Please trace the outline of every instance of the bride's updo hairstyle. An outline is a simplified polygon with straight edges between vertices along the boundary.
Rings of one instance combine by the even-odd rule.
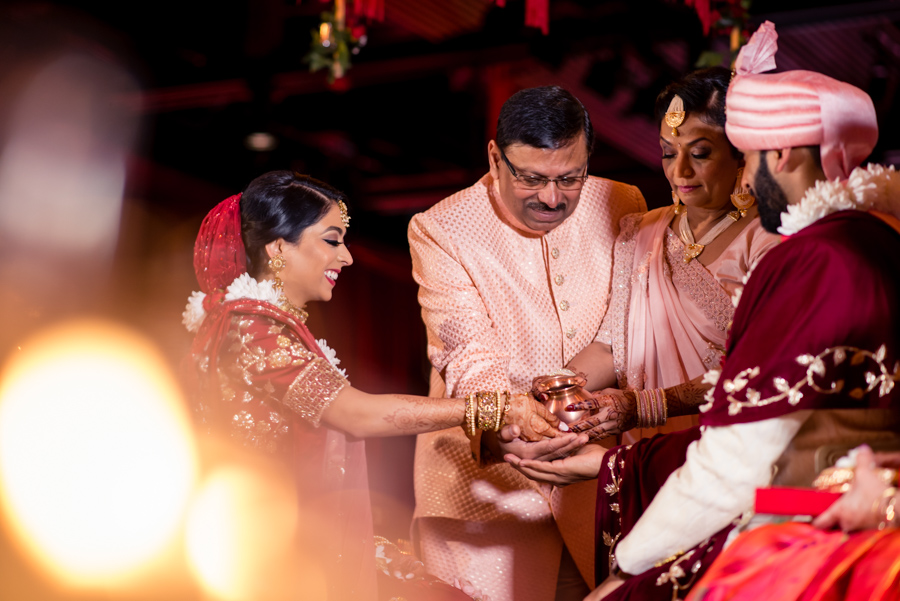
[[[269,257],[266,252],[265,245],[280,238],[296,245],[305,229],[320,221],[333,205],[340,201],[347,203],[346,195],[321,181],[292,171],[282,170],[265,173],[251,181],[242,194],[240,201],[241,221],[241,235],[246,250],[248,273],[255,279],[265,274]]]
[[[683,100],[684,110],[688,115],[694,114],[707,124],[714,125],[724,128],[726,121],[725,100],[731,78],[731,71],[724,67],[712,67],[691,72],[680,79],[668,85],[657,97],[655,105],[655,115],[656,123],[661,124],[674,96],[677,95]],[[741,154],[729,141],[734,156],[739,158]]]

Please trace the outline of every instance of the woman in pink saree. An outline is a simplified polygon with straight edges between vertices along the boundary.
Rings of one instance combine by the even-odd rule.
[[[614,387],[628,392],[612,397],[618,419],[603,421],[604,414],[575,425],[573,431],[588,431],[592,438],[601,438],[612,433],[625,433],[624,442],[631,442],[657,433],[683,429],[696,424],[695,410],[687,398],[654,399],[667,415],[646,415],[633,391],[667,388],[693,380],[719,364],[734,309],[732,299],[752,267],[780,239],[762,229],[752,197],[740,192],[741,157],[724,135],[724,100],[731,73],[723,67],[696,71],[667,87],[658,97],[656,110],[663,167],[672,190],[673,205],[645,213],[624,216],[616,243],[610,306],[595,342],[570,361],[569,369],[585,374],[589,391]],[[698,385],[697,404],[704,388]]]
[[[202,291],[193,293],[184,314],[184,324],[195,336],[190,356],[197,412],[203,427],[270,455],[294,476],[302,522],[316,524],[318,534],[297,542],[306,550],[314,550],[325,578],[329,601],[373,601],[379,598],[364,437],[407,435],[459,426],[498,430],[504,421],[519,426],[531,441],[554,435],[559,421],[531,398],[498,391],[477,392],[464,399],[431,399],[402,395],[370,395],[352,387],[323,340],[317,341],[306,326],[305,303],[330,300],[341,271],[353,263],[344,241],[350,219],[343,194],[312,178],[287,171],[275,171],[254,179],[243,193],[220,202],[205,218],[194,248],[194,268]],[[421,565],[397,555],[386,557],[390,544],[378,544],[380,571],[396,572],[399,563],[406,599],[469,599],[460,590],[423,576]]]
[[[572,457],[552,462],[526,462],[508,454],[505,458],[531,478],[561,486],[588,478],[598,478],[595,530],[596,557],[595,576],[598,584],[608,578],[617,542],[629,532],[670,473],[683,462],[687,446],[700,435],[696,416],[707,388],[700,378],[721,362],[737,295],[754,264],[781,239],[763,230],[753,201],[740,191],[742,158],[726,138],[724,103],[731,74],[726,68],[713,68],[694,72],[667,87],[656,100],[663,168],[672,189],[673,206],[623,217],[615,248],[610,306],[595,341],[569,362],[568,369],[582,374],[589,389],[595,398],[570,406],[569,410],[596,409],[596,414],[570,425],[573,432],[587,432],[592,441],[621,434],[623,444],[608,450],[596,444],[587,444]],[[670,594],[654,582],[667,565],[642,588],[632,591],[638,599]],[[603,457],[600,473],[585,471],[578,455],[593,453]],[[650,438],[658,432],[675,432],[666,437]]]

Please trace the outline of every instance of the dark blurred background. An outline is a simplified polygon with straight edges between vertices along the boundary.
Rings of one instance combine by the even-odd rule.
[[[524,25],[525,0],[509,0],[500,8],[491,0],[384,0],[384,20],[361,20],[367,39],[344,77],[330,83],[326,71],[310,73],[304,59],[321,16],[334,3],[315,0],[158,0],[147,2],[6,2],[0,9],[0,128],[4,141],[15,122],[14,101],[41,67],[73,52],[121,69],[126,80],[97,106],[137,128],[128,146],[121,222],[110,267],[99,274],[81,264],[78,281],[44,274],[32,288],[16,286],[17,270],[4,270],[3,352],[10,352],[20,337],[50,319],[86,311],[111,316],[141,329],[157,342],[177,369],[191,341],[179,321],[187,297],[196,287],[192,269],[192,244],[200,221],[209,209],[265,171],[292,168],[326,181],[350,194],[352,222],[348,242],[356,263],[342,275],[332,303],[311,308],[310,330],[335,348],[354,385],[370,392],[427,392],[428,365],[406,238],[408,218],[454,192],[472,184],[487,170],[486,151],[500,106],[516,89],[556,83],[570,89],[590,110],[597,138],[589,173],[638,185],[652,208],[669,202],[668,186],[659,165],[658,128],[651,117],[655,96],[667,83],[691,70],[706,50],[727,54],[728,35],[705,34],[695,8],[680,0],[550,0],[549,35]],[[897,87],[900,76],[900,1],[752,0],[746,27],[751,33],[766,18],[776,23],[779,35],[778,68],[817,70],[857,85],[873,95],[882,133],[872,161],[900,164]],[[412,438],[372,441],[369,446],[377,532],[405,538],[412,505]],[[3,261],[10,262],[24,248],[0,240]]]

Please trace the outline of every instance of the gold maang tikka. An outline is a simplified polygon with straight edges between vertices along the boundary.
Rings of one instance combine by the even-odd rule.
[[[350,218],[346,204],[342,201],[338,199],[338,204],[341,216],[341,220],[343,224],[345,229],[348,229],[349,227]]]
[[[683,101],[680,96],[675,95],[672,99],[665,115],[665,121],[668,126],[672,128],[672,136],[678,136],[677,127],[681,126],[685,120],[686,116]]]

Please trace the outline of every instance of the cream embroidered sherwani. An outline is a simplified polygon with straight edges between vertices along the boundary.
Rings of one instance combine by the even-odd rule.
[[[460,397],[477,390],[509,390],[518,394],[530,391],[532,378],[561,368],[594,339],[607,308],[612,270],[613,247],[622,215],[647,210],[638,188],[592,176],[585,184],[576,210],[558,227],[540,236],[522,230],[501,204],[497,186],[488,173],[477,183],[413,217],[408,230],[415,279],[420,284],[419,299],[428,335],[428,355],[437,372],[432,379],[431,395],[442,396],[444,383],[448,396]],[[478,443],[472,446],[461,428],[418,436],[415,471],[416,510],[414,526],[428,570],[445,579],[467,578],[495,601],[552,600],[564,538],[587,583],[593,584],[593,513],[596,483],[590,482],[557,490],[536,484],[502,462],[480,468],[477,459]],[[430,540],[422,524],[431,518],[442,518],[442,537],[459,532],[457,541]],[[492,525],[503,524],[503,533],[492,540]],[[474,534],[478,543],[464,542]]]

